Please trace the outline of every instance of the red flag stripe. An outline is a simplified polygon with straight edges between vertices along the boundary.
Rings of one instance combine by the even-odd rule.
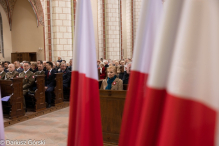
[[[188,98],[179,97],[172,95],[168,93],[164,90],[159,90],[151,88],[148,88],[145,103],[143,108],[142,117],[139,130],[137,144],[135,145],[142,146],[146,145],[169,146],[215,146],[216,118],[217,112],[213,109],[199,102],[191,100],[188,100]]]
[[[99,85],[97,80],[92,79],[85,76],[85,74],[82,74],[76,71],[73,71],[72,74],[70,104],[69,132],[68,141],[68,146],[85,146],[92,145],[99,146],[103,145],[102,136],[101,123],[99,94],[99,90],[97,90]]]
[[[132,71],[130,75],[130,79],[129,84],[128,91],[125,103],[124,111],[122,121],[120,137],[119,145],[127,144],[125,145],[127,146],[131,146],[135,145],[136,135],[137,137],[137,132],[136,127],[138,127],[143,103],[145,90],[144,90],[146,87],[146,83],[148,76],[148,74],[146,74],[136,71]],[[132,115],[131,119],[130,116],[130,115]]]

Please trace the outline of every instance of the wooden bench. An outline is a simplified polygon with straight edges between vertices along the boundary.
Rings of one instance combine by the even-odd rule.
[[[56,79],[55,77],[56,83],[56,87],[55,85],[54,92],[55,96],[53,97],[53,101],[52,105],[57,106],[55,105],[62,104],[63,102],[63,73],[56,73]]]
[[[34,107],[34,111],[36,112],[46,109],[45,94],[45,75],[35,75],[35,79],[36,79],[35,83],[37,88],[35,91],[31,92],[28,93],[28,99],[26,101],[26,107]]]
[[[103,90],[99,90],[100,96],[101,115],[102,127],[103,138],[104,142],[109,142],[118,144],[119,137],[122,119],[122,117],[124,106],[126,95],[126,91],[119,91]]]
[[[23,96],[23,78],[18,77],[20,78],[16,78],[9,80],[0,80],[1,92],[2,97],[9,96],[11,96],[10,97],[9,101],[5,102],[3,100],[3,110],[4,114],[8,114],[10,116],[8,117],[12,119],[26,115],[25,114],[25,110],[23,106],[24,97]]]

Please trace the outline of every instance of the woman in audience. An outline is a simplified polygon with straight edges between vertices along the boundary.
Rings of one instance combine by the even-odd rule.
[[[99,67],[100,66],[98,69],[100,69],[100,79],[105,79],[106,77],[106,73],[104,65],[104,63],[100,63]]]
[[[37,66],[37,62],[36,64],[35,62],[31,64],[31,69],[32,71],[36,70]]]
[[[106,90],[123,90],[123,83],[121,79],[117,78],[116,73],[117,75],[117,71],[115,66],[111,66],[107,68],[108,79],[104,79],[102,82],[101,88],[99,89]]]

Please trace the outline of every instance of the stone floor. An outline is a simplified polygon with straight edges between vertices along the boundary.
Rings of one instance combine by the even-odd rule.
[[[14,140],[26,140],[24,141],[33,140],[45,140],[45,145],[48,146],[65,146],[67,145],[67,141],[69,113],[69,107],[41,116],[22,122],[13,125],[8,127],[5,127],[5,139]],[[114,146],[116,145],[108,144],[104,144],[104,146]],[[19,144],[16,144],[12,146],[15,146]]]

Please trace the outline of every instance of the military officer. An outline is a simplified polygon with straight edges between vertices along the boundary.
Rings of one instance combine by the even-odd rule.
[[[29,89],[30,90],[31,90],[33,85],[35,81],[34,73],[30,71],[30,63],[28,62],[24,62],[23,66],[24,70],[24,71],[19,74],[19,77],[24,77],[23,82],[23,95],[26,96],[26,95]]]
[[[2,64],[0,64],[0,80],[4,79],[6,74],[6,72],[4,72],[4,68]]]
[[[15,68],[14,64],[9,64],[8,67],[9,72],[7,72],[5,76],[5,80],[9,80],[15,78],[19,76],[19,74],[16,70],[15,72]]]
[[[38,71],[34,73],[36,74],[34,75],[45,75],[45,71],[43,71],[43,67],[44,68],[42,63],[40,64],[38,64]]]

